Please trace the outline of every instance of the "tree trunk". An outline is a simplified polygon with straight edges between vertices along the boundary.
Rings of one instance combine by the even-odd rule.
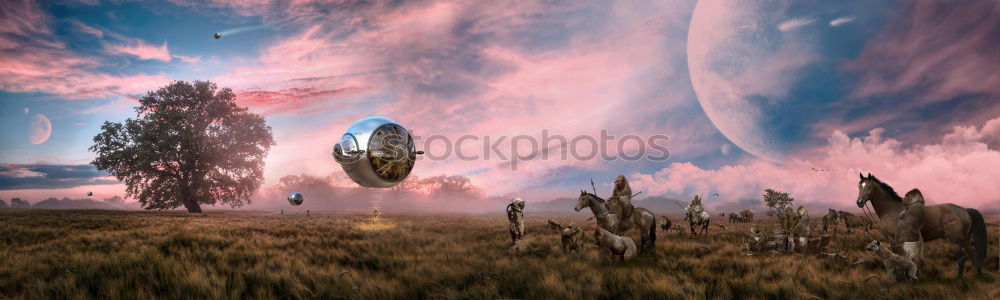
[[[195,198],[193,192],[189,190],[182,190],[182,202],[185,208],[191,213],[203,213],[198,202]]]
[[[192,197],[186,197],[183,202],[184,205],[187,210],[192,213],[202,213],[202,211],[198,202]]]

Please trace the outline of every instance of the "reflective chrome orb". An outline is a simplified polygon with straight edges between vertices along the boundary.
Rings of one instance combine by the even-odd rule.
[[[90,197],[88,196],[93,196],[93,193],[91,192],[87,192],[87,196]]]
[[[362,186],[368,187],[385,188],[394,186],[406,178],[413,169],[416,155],[423,153],[415,150],[412,136],[403,126],[390,119],[382,117],[368,117],[353,123],[342,137],[339,142],[334,145],[332,155],[352,180]]]
[[[301,205],[304,200],[304,198],[300,193],[296,192],[291,192],[293,193],[290,193],[287,199],[291,205],[296,206]]]

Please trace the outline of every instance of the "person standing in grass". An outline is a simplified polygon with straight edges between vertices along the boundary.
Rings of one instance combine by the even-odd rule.
[[[805,206],[800,206],[795,213],[794,221],[792,222],[792,226],[788,236],[788,243],[789,247],[788,252],[795,252],[797,248],[799,251],[807,251],[806,247],[808,243],[808,240],[811,235],[811,219],[808,210]]]
[[[510,233],[512,240],[512,246],[524,237],[525,234],[523,216],[523,212],[525,205],[525,201],[520,198],[515,198],[506,208],[508,219],[510,223]]]
[[[917,189],[913,189],[906,194],[903,200],[904,209],[899,213],[896,238],[902,245],[906,258],[911,260],[919,270],[921,263],[923,244],[921,232],[924,222],[924,210],[925,202],[921,192]]]

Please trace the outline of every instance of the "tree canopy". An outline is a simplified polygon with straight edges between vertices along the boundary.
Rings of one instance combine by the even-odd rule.
[[[764,190],[763,199],[765,203],[769,208],[768,215],[776,217],[783,217],[784,212],[786,207],[791,207],[794,200],[788,193],[777,191],[769,188]]]
[[[136,119],[128,118],[123,122],[105,122],[89,150],[98,154],[92,162],[99,170],[105,170],[126,184],[126,196],[138,199],[145,209],[172,209],[183,205],[189,212],[201,212],[201,204],[223,204],[237,207],[250,203],[250,197],[263,183],[264,158],[274,143],[270,128],[262,116],[252,113],[235,103],[235,94],[228,88],[218,89],[214,83],[199,81],[192,82],[176,81],[139,99],[139,106],[135,107]]]

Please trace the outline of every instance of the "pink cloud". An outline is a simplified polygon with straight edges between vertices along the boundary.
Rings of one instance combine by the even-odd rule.
[[[787,20],[779,24],[778,27],[779,30],[784,32],[793,30],[803,26],[805,26],[815,22],[815,19],[809,18],[796,18]]]
[[[753,161],[711,169],[703,169],[689,163],[675,163],[652,174],[636,173],[631,176],[634,190],[648,191],[653,195],[668,195],[687,199],[698,193],[719,193],[724,200],[707,204],[711,206],[722,205],[748,198],[759,199],[763,189],[772,188],[791,193],[798,201],[818,209],[829,207],[840,208],[852,208],[857,192],[858,173],[871,173],[900,191],[919,188],[931,203],[952,203],[987,210],[996,210],[1000,194],[1000,170],[994,166],[1000,165],[1000,151],[994,146],[999,135],[1000,118],[994,118],[981,127],[955,127],[952,132],[942,137],[940,143],[906,146],[896,140],[882,137],[883,130],[879,128],[870,131],[867,136],[852,138],[838,131],[831,135],[823,153],[816,156],[796,159],[784,166],[761,161]]]
[[[245,90],[236,92],[237,102],[241,105],[250,107],[266,116],[294,113],[301,115],[309,113],[316,113],[336,108],[336,106],[323,106],[323,104],[331,102],[337,99],[351,98],[366,93],[366,88],[349,87],[330,90],[319,90],[315,88],[293,88],[276,91]]]
[[[140,40],[136,40],[133,42],[128,44],[108,45],[105,49],[108,53],[118,55],[130,55],[135,56],[142,60],[159,60],[168,62],[172,59],[165,41],[163,45],[157,47],[157,46],[150,45]]]
[[[36,2],[25,0],[6,1],[4,5],[0,5],[0,15],[4,16],[0,20],[0,33],[12,33],[16,34],[31,33],[40,33],[47,34],[52,32],[49,26],[52,22],[50,17],[42,12],[41,9]]]
[[[196,63],[200,62],[202,56],[196,56],[192,57],[179,55],[173,55],[173,57],[175,57],[186,63]]]
[[[667,47],[667,33],[683,37],[691,4],[654,6],[615,4],[608,17],[614,24],[592,30],[545,26],[545,15],[571,15],[578,11],[606,12],[604,4],[549,5],[532,2],[509,4],[446,2],[442,3],[412,3],[390,9],[383,4],[354,7],[352,21],[343,21],[336,12],[329,20],[307,18],[310,12],[291,9],[274,13],[298,20],[301,29],[263,49],[257,62],[236,67],[212,80],[240,92],[240,101],[256,111],[271,115],[325,109],[335,102],[339,111],[350,112],[312,128],[289,130],[276,128],[277,143],[268,159],[266,176],[269,183],[284,175],[304,173],[319,176],[341,171],[330,157],[329,149],[353,120],[379,114],[398,120],[423,138],[436,133],[456,138],[465,134],[496,136],[530,135],[539,139],[543,128],[551,134],[596,136],[605,128],[615,135],[636,134],[643,136],[663,133],[674,137],[670,150],[691,151],[719,147],[703,142],[707,120],[683,116],[684,124],[670,126],[640,121],[654,119],[664,113],[696,108],[697,104],[685,93],[651,97],[646,91],[659,87],[689,92],[687,74],[674,61],[683,56],[684,47]],[[537,189],[537,182],[566,167],[601,169],[604,161],[549,160],[520,163],[516,172],[499,160],[462,161],[454,158],[443,161],[420,160],[413,174],[422,177],[444,174],[475,174],[468,177],[489,195],[522,193]],[[555,30],[549,34],[566,39],[551,52],[532,45],[549,41],[529,40],[540,30]],[[353,93],[312,95],[320,91],[339,91],[353,87],[366,87],[365,98]],[[463,150],[468,155],[483,155],[483,144],[467,144]],[[576,14],[568,23],[584,29],[587,14]],[[540,191],[536,197],[548,197],[552,191]],[[510,150],[509,139],[500,146]],[[550,145],[555,154],[562,148]],[[611,155],[618,151],[611,145]]]
[[[949,5],[942,2],[909,2],[905,11],[899,14],[900,18],[886,29],[865,48],[857,61],[850,63],[850,67],[861,70],[865,73],[862,84],[855,92],[858,97],[869,97],[915,90],[927,91],[916,96],[914,103],[924,103],[949,100],[960,95],[973,94],[1000,94],[1000,84],[982,84],[988,82],[1000,82],[1000,61],[996,57],[996,50],[1000,43],[996,38],[1000,27],[1000,19],[995,18],[996,4],[991,1],[971,1],[965,5]]]
[[[176,5],[190,7],[194,9],[207,7],[218,8],[226,8],[235,13],[245,16],[255,16],[266,15],[272,12],[272,4],[277,4],[276,1],[268,0],[210,0],[206,1],[188,0],[167,0]],[[291,1],[292,5],[310,2],[311,1]]]
[[[930,1],[903,2],[905,8],[888,20],[888,24],[867,44],[855,60],[845,64],[845,68],[858,74],[857,85],[850,98],[837,104],[841,112],[832,114],[817,132],[826,135],[835,128],[855,132],[869,128],[885,126],[904,129],[899,138],[927,142],[954,126],[971,122],[984,122],[1000,114],[1000,84],[991,84],[1000,82],[1000,63],[996,53],[1000,46],[1000,19],[995,17],[996,5],[993,1],[970,1],[962,6]],[[880,111],[859,116],[849,116],[846,111],[858,111],[864,108]]]
[[[76,20],[68,20],[69,23],[74,25],[77,30],[84,33],[93,35],[99,38],[103,38],[105,33],[101,30],[88,25]]]
[[[51,18],[32,2],[4,2],[0,7],[0,46],[5,55],[0,55],[0,90],[17,93],[33,92],[64,95],[68,99],[98,98],[129,93],[143,93],[153,88],[169,82],[169,77],[158,75],[117,76],[93,70],[101,64],[98,59],[79,55],[67,49],[64,43],[54,36],[51,29]]]

